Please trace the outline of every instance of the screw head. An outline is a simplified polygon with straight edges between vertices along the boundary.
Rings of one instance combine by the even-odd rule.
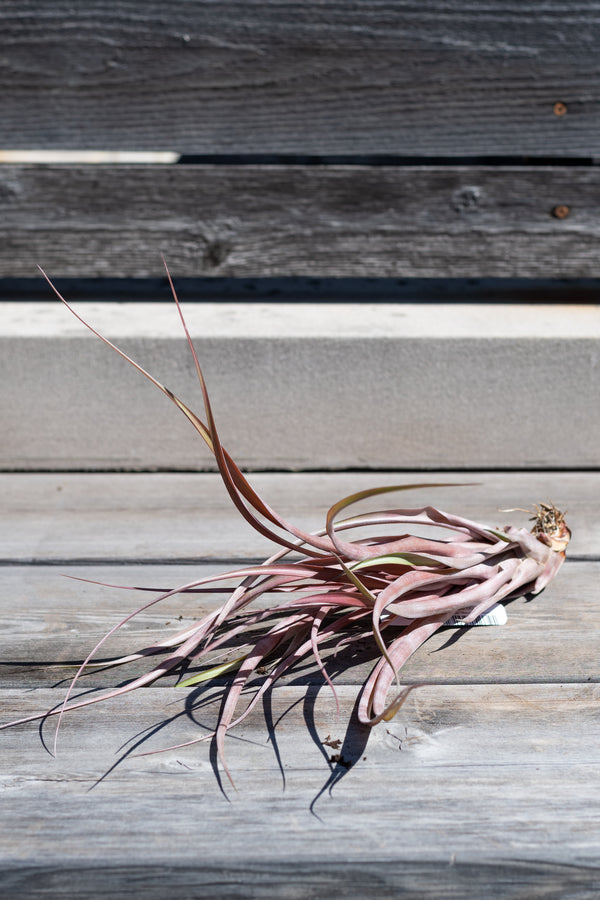
[[[565,103],[560,101],[555,102],[553,107],[553,111],[555,115],[561,117],[565,115],[567,111],[567,107]]]
[[[570,207],[566,205],[558,205],[553,208],[552,213],[553,216],[558,219],[564,219],[568,217],[570,213]]]

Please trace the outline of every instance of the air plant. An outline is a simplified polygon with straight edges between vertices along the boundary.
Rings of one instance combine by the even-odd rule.
[[[398,676],[403,664],[429,637],[455,616],[470,624],[500,601],[540,592],[553,579],[562,564],[570,537],[563,513],[547,502],[535,507],[533,530],[511,526],[499,531],[430,506],[376,510],[338,519],[340,514],[359,501],[412,488],[436,487],[440,484],[394,485],[360,491],[338,501],[328,511],[323,530],[307,533],[286,521],[258,495],[221,443],[204,378],[170,275],[166,272],[195,365],[203,399],[205,423],[164,385],[78,316],[42,271],[57,296],[83,324],[160,389],[186,416],[214,455],[223,483],[240,514],[262,535],[268,537],[280,548],[264,562],[196,580],[160,594],[128,615],[105,635],[80,666],[61,705],[41,715],[18,720],[19,723],[57,714],[57,736],[62,714],[136,690],[185,664],[205,667],[179,683],[188,688],[233,672],[215,731],[176,747],[214,739],[226,774],[224,742],[227,731],[243,720],[272,685],[299,661],[312,656],[335,697],[335,689],[321,656],[323,646],[340,648],[360,638],[371,638],[379,658],[362,688],[358,708],[359,722],[371,726],[394,716],[404,699]],[[176,634],[110,663],[117,666],[159,653],[165,657],[149,671],[119,687],[96,695],[71,699],[77,682],[107,639],[140,612],[172,596],[214,590],[219,583],[228,596],[221,606]],[[231,640],[243,641],[244,652],[232,660],[216,662]],[[262,680],[244,711],[236,715],[242,693],[261,676]],[[415,536],[410,530],[417,525],[420,531],[434,529],[430,537]],[[396,535],[379,533],[382,526],[400,526]],[[275,599],[265,608],[256,603],[267,594]],[[361,536],[351,539],[346,533],[361,528]],[[387,698],[395,682],[394,696]]]

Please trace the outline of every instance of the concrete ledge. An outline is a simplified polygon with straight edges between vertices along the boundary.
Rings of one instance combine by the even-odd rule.
[[[600,307],[585,306],[305,304],[207,304],[187,306],[186,314],[209,385],[222,439],[239,464],[254,469],[381,468],[596,468],[600,454]],[[212,458],[189,424],[149,383],[91,335],[57,303],[6,303],[0,304],[0,375],[2,379],[0,465],[4,469],[212,469]],[[171,303],[85,304],[84,316],[200,413],[200,391],[175,311]]]

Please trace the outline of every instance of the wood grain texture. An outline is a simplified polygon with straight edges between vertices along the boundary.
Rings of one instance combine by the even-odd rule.
[[[0,561],[7,563],[154,563],[216,562],[223,567],[236,560],[259,560],[271,554],[272,543],[255,532],[236,511],[217,473],[0,473],[3,525],[0,531]],[[359,490],[394,484],[449,482],[456,486],[391,494],[355,506],[356,511],[390,508],[399,503],[414,508],[428,503],[493,527],[527,522],[527,513],[499,511],[551,500],[567,512],[573,535],[568,555],[579,559],[598,560],[600,552],[600,524],[597,511],[600,482],[599,472],[389,472],[337,473],[253,473],[247,477],[260,496],[289,521],[309,532],[324,527],[327,510],[334,502]]]
[[[340,722],[326,694],[290,686],[274,692],[270,704],[252,717],[227,744],[228,759],[239,791],[227,802],[220,793],[208,747],[194,746],[157,756],[134,758],[135,734],[169,716],[170,724],[152,737],[147,747],[198,735],[198,722],[209,724],[212,711],[198,708],[180,716],[176,692],[150,689],[101,711],[66,718],[56,760],[43,751],[35,726],[1,732],[2,860],[1,886],[8,893],[17,888],[28,896],[49,896],[106,896],[106,890],[160,896],[196,897],[209,880],[211,897],[392,897],[402,890],[415,897],[592,896],[598,886],[597,849],[600,833],[598,686],[570,685],[425,686],[413,691],[396,719],[367,733],[346,725],[357,693],[354,687],[342,688]],[[56,691],[2,691],[5,712],[34,710],[54,700]],[[330,759],[340,752],[344,765]],[[342,742],[333,750],[326,742]]]
[[[167,8],[157,0],[106,5],[98,0],[48,4],[12,1],[3,4],[3,61],[0,76],[2,147],[34,147],[173,150],[195,153],[383,153],[421,155],[530,154],[585,156],[597,154],[600,71],[596,51],[600,33],[599,4],[532,0],[514,6],[488,1],[474,5],[454,0],[438,0],[425,6],[410,0],[358,4],[351,2],[170,2]],[[553,111],[556,101],[566,105],[566,115],[558,116]]]
[[[0,612],[5,622],[1,640],[2,685],[49,685],[70,674],[50,666],[79,661],[116,622],[150,597],[63,578],[65,574],[104,582],[167,589],[207,574],[227,571],[270,555],[273,546],[242,521],[216,474],[28,474],[0,476],[5,526],[0,537]],[[509,607],[509,627],[437,634],[403,671],[408,681],[597,680],[600,624],[595,589],[598,568],[597,473],[469,473],[474,486],[459,486],[465,475],[434,472],[425,479],[417,473],[254,474],[250,481],[269,504],[299,526],[313,531],[324,523],[326,508],[341,497],[368,487],[422,480],[455,482],[455,486],[403,493],[402,502],[411,507],[433,501],[440,507],[494,526],[506,522],[524,524],[527,514],[498,512],[499,507],[511,507],[550,496],[570,511],[568,519],[574,533],[569,562],[557,582],[533,603],[516,602]],[[165,630],[173,633],[214,607],[217,597],[187,596],[160,605],[126,627],[103,651],[103,657],[120,655],[147,645]],[[367,644],[342,661],[331,661],[343,684],[363,681],[373,662],[373,648]],[[86,684],[114,684],[114,672],[89,675]],[[311,668],[301,667],[293,677],[304,682],[322,678]],[[392,508],[397,495],[377,499],[376,508]],[[15,604],[23,614],[14,620],[9,613]],[[37,563],[30,568],[16,564],[20,561]],[[373,501],[362,505],[362,509],[374,508]]]
[[[511,900],[515,896],[543,896],[555,893],[559,896],[595,895],[600,888],[600,876],[594,866],[537,862],[425,862],[387,859],[383,860],[319,860],[258,863],[252,860],[227,866],[193,862],[187,865],[153,863],[113,865],[51,865],[5,870],[2,875],[2,885],[9,895],[55,898],[59,900],[78,900],[84,894],[105,900],[116,895],[134,897],[140,890],[148,900],[162,900],[166,893],[174,900],[205,897],[207,893],[220,900],[243,900],[269,897],[287,900],[310,898],[314,900],[335,895],[346,900],[393,900],[399,896],[429,900],[487,897],[491,900]]]
[[[600,4],[529,0],[518,5],[379,0],[375,3],[206,0],[40,3],[4,3],[0,93],[0,148],[168,149],[203,157],[205,164],[173,166],[1,166],[0,171],[0,277],[32,277],[39,261],[56,277],[160,277],[163,251],[175,275],[199,277],[502,278],[597,278],[600,182],[594,166],[366,165],[383,159],[545,156],[592,161],[598,147]],[[213,748],[202,744],[141,758],[135,753],[207,735],[216,723],[223,684],[184,692],[170,681],[65,718],[57,758],[50,757],[51,722],[0,731],[0,896],[60,900],[79,897],[218,898],[439,898],[592,897],[600,894],[600,733],[598,472],[418,473],[258,474],[250,479],[270,503],[301,527],[319,528],[328,505],[356,489],[396,481],[482,481],[482,486],[405,495],[406,506],[429,502],[494,525],[527,517],[497,510],[550,499],[567,509],[574,536],[569,559],[554,584],[531,602],[513,601],[505,627],[443,630],[421,647],[402,672],[412,689],[394,721],[366,730],[353,717],[360,685],[373,665],[373,648],[366,644],[327,660],[338,686],[340,716],[320,673],[307,663],[286,676],[225,744],[239,793],[226,795]],[[561,331],[550,308],[475,324],[459,316],[435,338],[403,306],[393,327],[340,303],[344,327],[326,328],[312,306],[309,328],[293,329],[284,309],[263,311],[247,329],[239,313],[203,332],[202,358],[215,380],[226,445],[249,467],[451,467],[598,467],[597,344],[593,310],[572,307]],[[160,587],[264,557],[271,548],[238,519],[216,475],[0,474],[0,723],[50,708],[64,697],[65,679],[98,639],[148,594],[135,595],[60,576]],[[0,376],[3,392],[1,464],[14,468],[204,466],[132,371],[108,376],[105,349],[51,324],[32,304],[28,328],[2,334]],[[182,341],[169,332],[148,333],[123,309],[124,344],[162,379],[195,390]],[[131,621],[104,650],[119,654],[186,625],[219,601],[214,595],[179,597]],[[123,671],[95,671],[82,686],[102,689],[127,676]],[[282,165],[209,165],[254,154]],[[349,433],[332,413],[343,409]]]
[[[600,174],[595,167],[369,166],[232,165],[172,166],[0,166],[0,276],[33,277],[38,263],[55,276],[158,276],[164,274],[160,253],[164,252],[174,275],[252,277],[285,276],[396,277],[598,277],[600,270],[596,251],[600,229]],[[558,205],[571,210],[563,220],[552,215]]]
[[[135,585],[168,589],[204,576],[237,568],[233,559],[228,565],[166,566],[73,566],[0,569],[0,614],[4,623],[0,644],[0,689],[55,687],[61,698],[77,666],[114,625],[159,593],[130,592],[74,580],[66,575],[118,585]],[[459,684],[600,682],[600,613],[595,586],[600,576],[600,562],[567,562],[554,584],[530,602],[520,598],[508,604],[508,623],[503,626],[445,629],[435,634],[402,668],[402,684]],[[130,622],[101,649],[97,659],[104,660],[136,652],[193,624],[226,599],[224,595],[182,595],[157,605]],[[324,649],[328,670],[336,685],[364,683],[379,655],[371,638],[338,655]],[[157,656],[120,669],[91,671],[80,684],[80,691],[112,687],[151,669],[160,660]],[[282,681],[288,684],[323,685],[323,678],[310,659],[299,663]],[[244,652],[238,639],[226,647],[232,659]],[[260,601],[259,609],[281,600],[280,596]],[[161,687],[174,685],[178,678],[170,676],[159,683]],[[202,696],[202,692],[181,690],[180,697]],[[20,612],[18,618],[10,615],[16,605]],[[200,670],[192,666],[190,676]]]
[[[506,626],[439,633],[420,650],[403,672],[405,683],[415,685],[395,719],[367,731],[352,718],[360,683],[372,665],[369,653],[330,661],[338,673],[339,718],[329,689],[312,669],[302,668],[278,686],[227,741],[227,756],[238,791],[224,798],[211,746],[201,744],[142,758],[134,754],[206,735],[216,722],[221,689],[182,691],[168,683],[65,717],[55,760],[45,750],[35,723],[0,732],[0,794],[2,798],[0,895],[59,899],[89,896],[201,897],[364,898],[408,897],[513,900],[515,896],[594,896],[600,887],[596,852],[600,838],[598,645],[596,475],[583,473],[494,473],[483,489],[440,488],[440,504],[452,509],[466,490],[464,513],[480,516],[488,506],[521,504],[523,492],[555,490],[571,505],[579,552],[596,559],[568,561],[554,583],[532,602],[513,601]],[[231,506],[215,475],[2,475],[3,520],[0,542],[4,559],[21,543],[39,564],[0,566],[0,722],[45,710],[62,700],[69,671],[52,664],[74,662],[136,602],[129,594],[63,578],[61,572],[120,583],[165,584],[236,563],[236,552],[259,552],[258,545],[237,531]],[[251,477],[272,504],[307,523],[343,493],[373,481],[389,483],[390,473],[284,476],[265,473]],[[186,623],[214,601],[187,597],[132,621],[111,647],[116,653]],[[165,565],[155,561],[181,537],[183,552],[194,553],[194,530],[200,543],[206,540],[219,562]],[[124,671],[95,672],[84,686],[100,688],[126,676]],[[104,564],[74,565],[84,551],[102,556]],[[53,722],[44,723],[40,736],[51,746]],[[197,515],[198,494],[207,514]]]

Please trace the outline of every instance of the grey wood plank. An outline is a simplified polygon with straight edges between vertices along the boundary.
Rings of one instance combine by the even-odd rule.
[[[186,314],[206,376],[223,442],[241,466],[252,469],[477,469],[597,469],[600,440],[600,368],[597,363],[600,334],[600,306],[415,304],[189,304]],[[1,307],[0,400],[0,467],[6,469],[211,469],[215,462],[189,422],[137,372],[96,339],[56,301],[45,303],[9,303]],[[200,409],[201,402],[196,373],[173,304],[99,303],[81,309],[82,314],[191,406]]]
[[[599,70],[594,47],[599,43],[598,3],[527,0],[516,7],[490,0],[478,4],[441,0],[425,5],[407,0],[361,4],[346,2],[170,2],[167,13],[159,0],[105,6],[100,0],[47,4],[11,0],[3,7],[4,61],[0,78],[2,147],[167,149],[196,153],[381,153],[421,155],[468,154],[545,154],[583,156],[597,154]],[[564,116],[553,112],[557,101],[567,110]]]
[[[163,566],[126,566],[0,567],[0,615],[4,624],[0,638],[0,687],[57,687],[56,703],[62,696],[75,668],[118,621],[158,594],[121,591],[61,577],[66,574],[108,583],[169,589],[201,577],[235,568],[233,561],[229,565]],[[509,603],[507,625],[439,631],[410,659],[401,672],[404,683],[600,682],[600,615],[596,587],[600,573],[600,562],[567,562],[553,584],[532,600],[519,599]],[[185,628],[224,601],[225,595],[183,595],[159,604],[131,621],[99,651],[98,660],[133,653]],[[332,677],[337,684],[363,684],[379,656],[370,638],[337,655],[324,650]],[[125,679],[149,670],[159,659],[154,657],[120,669],[91,671],[81,683],[81,690],[118,685]],[[286,676],[285,683],[322,684],[323,678],[310,660],[300,664]],[[241,655],[237,640],[227,647],[231,658]],[[258,609],[282,600],[280,596],[264,599]],[[176,680],[174,675],[160,684],[171,685]]]
[[[241,900],[251,897],[273,897],[293,900],[336,896],[349,900],[375,897],[379,900],[401,896],[408,898],[480,898],[484,895],[491,900],[510,899],[516,896],[592,896],[597,893],[600,881],[594,868],[583,865],[510,862],[463,863],[398,861],[388,859],[374,862],[345,860],[333,863],[325,860],[303,862],[261,863],[250,861],[229,866],[194,863],[182,865],[148,863],[120,865],[35,866],[4,871],[1,877],[8,896],[74,898],[86,897],[107,898],[114,896],[135,897],[142,891],[147,900],[162,900],[166,893],[173,898],[202,898],[209,892],[211,897]]]
[[[425,166],[185,165],[29,166],[7,165],[0,167],[0,276],[36,276],[36,262],[58,276],[158,276],[164,274],[160,254],[164,251],[174,275],[191,276],[501,277],[599,277],[596,249],[599,234],[600,174],[595,166]],[[569,210],[565,219],[552,214],[558,206]]]
[[[217,473],[20,473],[0,473],[0,491],[3,527],[0,531],[0,561],[7,562],[153,562],[219,561],[227,566],[236,560],[260,560],[271,554],[274,544],[257,533],[240,517]],[[494,527],[509,524],[525,525],[529,516],[521,512],[508,513],[500,510],[516,507],[532,508],[533,504],[550,500],[567,512],[573,535],[569,550],[569,557],[599,559],[600,529],[597,513],[600,482],[599,472],[375,472],[251,473],[248,478],[261,497],[290,522],[311,531],[324,527],[327,510],[334,502],[357,491],[393,484],[449,482],[452,486],[408,491],[384,496],[355,505],[356,512],[401,505],[413,507],[430,504]]]
[[[73,896],[84,885],[86,896],[105,896],[106,888],[146,889],[150,897],[160,896],[171,873],[174,896],[189,896],[211,881],[211,896],[358,897],[396,896],[401,888],[414,897],[592,896],[598,885],[597,849],[600,832],[598,686],[568,685],[423,686],[414,690],[395,720],[366,733],[344,727],[357,693],[353,686],[341,690],[342,713],[340,723],[325,692],[313,692],[308,700],[297,686],[275,691],[266,713],[275,726],[265,728],[265,709],[256,712],[227,743],[228,759],[239,791],[226,799],[220,794],[208,747],[194,746],[143,758],[126,755],[142,729],[169,716],[171,724],[152,737],[146,748],[198,735],[198,724],[186,715],[176,717],[175,692],[150,689],[96,713],[66,718],[55,760],[42,749],[36,728],[20,728],[1,733],[2,847],[2,885],[6,892],[18,887],[38,896]],[[2,692],[9,711],[33,709],[53,698],[53,690]],[[211,715],[203,708],[193,714],[206,725]],[[336,752],[342,755],[345,766],[330,760]]]

